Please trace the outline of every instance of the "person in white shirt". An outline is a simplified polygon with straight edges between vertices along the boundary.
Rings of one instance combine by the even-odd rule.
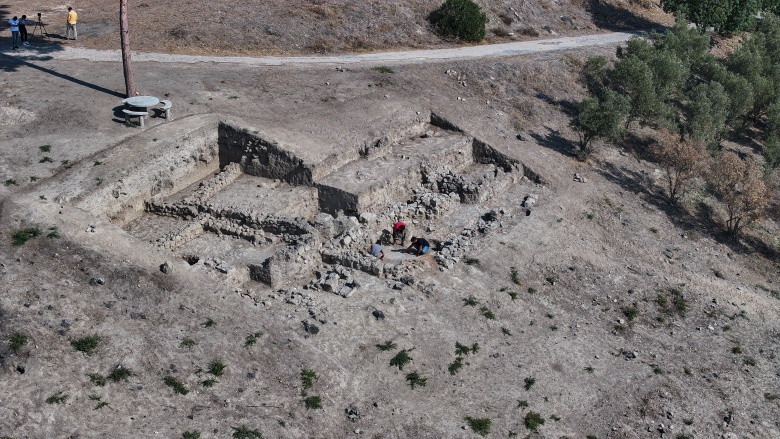
[[[9,23],[12,35],[12,39],[13,51],[19,48],[18,44],[19,32],[19,21],[17,16],[12,17],[14,18],[9,19],[8,23]]]

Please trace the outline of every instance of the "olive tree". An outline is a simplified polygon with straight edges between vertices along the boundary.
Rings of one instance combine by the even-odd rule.
[[[734,237],[738,236],[741,230],[761,218],[767,207],[770,193],[764,180],[762,167],[751,159],[743,160],[733,152],[729,151],[721,154],[716,158],[707,177],[708,184],[712,192],[721,203],[725,212],[725,224],[727,232]]]
[[[600,98],[587,98],[580,103],[576,117],[571,124],[579,136],[577,156],[579,160],[585,161],[595,150],[593,141],[599,138],[615,141],[623,134],[623,124],[629,109],[629,103],[627,98],[607,88]]]
[[[683,140],[681,136],[666,129],[658,131],[655,144],[651,147],[651,153],[654,159],[664,171],[667,199],[670,204],[675,204],[689,192],[697,178],[702,177],[709,165],[710,157],[703,143],[693,140]]]

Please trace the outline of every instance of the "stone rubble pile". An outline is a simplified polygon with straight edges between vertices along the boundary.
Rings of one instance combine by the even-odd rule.
[[[352,272],[348,269],[342,266],[337,265],[331,270],[320,270],[316,272],[316,278],[311,280],[304,288],[315,290],[320,290],[337,294],[345,298],[349,297],[359,289],[361,285],[358,279],[354,278]]]
[[[481,218],[477,224],[476,228],[464,228],[458,236],[453,235],[441,243],[441,248],[434,257],[441,270],[452,269],[457,262],[466,255],[467,249],[473,245],[473,239],[494,229],[501,227],[502,223],[502,218],[510,216],[509,210],[505,208],[493,209]]]

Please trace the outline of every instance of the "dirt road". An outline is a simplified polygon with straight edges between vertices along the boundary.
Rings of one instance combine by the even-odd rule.
[[[561,50],[567,50],[582,47],[617,44],[642,33],[638,32],[613,32],[608,33],[517,42],[443,49],[369,53],[365,54],[349,54],[322,56],[282,57],[236,57],[202,56],[135,52],[131,55],[136,62],[198,63],[205,62],[266,66],[326,64],[371,64],[418,63],[474,59],[482,57],[502,57]],[[63,47],[61,51],[46,53],[46,56],[59,60],[69,60],[84,59],[92,61],[121,61],[121,52],[117,50],[99,50],[70,47]],[[35,46],[31,46],[27,51],[13,52],[24,57],[28,52],[36,53]]]

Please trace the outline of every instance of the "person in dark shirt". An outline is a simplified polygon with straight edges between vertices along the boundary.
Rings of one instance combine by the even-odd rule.
[[[413,253],[417,256],[427,254],[430,248],[429,242],[425,238],[411,237],[411,245],[405,251],[409,253]]]
[[[23,45],[27,46],[29,45],[28,38],[28,34],[26,26],[26,15],[22,15],[20,20],[19,21],[19,30],[21,41]]]

